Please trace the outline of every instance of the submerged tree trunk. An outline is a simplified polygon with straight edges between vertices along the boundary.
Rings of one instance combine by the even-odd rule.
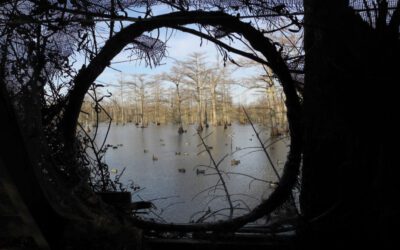
[[[179,128],[178,129],[178,133],[181,134],[184,132],[182,118],[182,113],[181,106],[182,102],[179,87],[179,83],[175,83],[176,87],[176,94],[178,109],[178,124]]]
[[[200,87],[197,87],[198,103],[198,111],[197,109],[198,117],[198,122],[197,120],[198,125],[197,129],[198,131],[202,131],[203,129],[202,123],[202,119],[203,115],[202,114],[202,105],[203,107],[202,98],[202,93]]]
[[[388,133],[398,135],[398,130],[390,119],[391,114],[396,112],[394,104],[395,91],[393,85],[396,81],[395,73],[399,63],[393,64],[391,59],[398,61],[399,49],[397,36],[385,36],[386,31],[373,30],[347,7],[348,1],[333,1],[305,0],[305,48],[306,52],[304,101],[305,123],[305,143],[302,178],[301,206],[307,226],[303,232],[303,243],[310,247],[325,249],[339,249],[363,243],[385,249],[395,242],[394,232],[389,228],[399,222],[399,209],[390,194],[396,189],[394,175],[394,149],[389,147]],[[384,96],[384,101],[374,101]]]
[[[217,112],[217,98],[216,89],[216,85],[212,86],[211,87],[211,95],[212,113],[212,125],[214,126],[218,125]]]
[[[277,113],[277,107],[275,98],[275,86],[273,85],[266,87],[266,98],[268,107],[269,123],[271,129],[270,132],[270,136],[273,137],[278,136],[279,132],[278,130]]]

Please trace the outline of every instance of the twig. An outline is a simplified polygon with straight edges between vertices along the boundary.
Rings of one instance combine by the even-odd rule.
[[[271,181],[263,180],[265,179],[260,179],[250,175],[242,173],[232,172],[226,172],[226,174],[231,174],[245,176],[249,178],[252,178],[254,180],[263,182],[269,184],[275,184],[275,182]]]
[[[259,141],[262,148],[274,172],[277,177],[278,180],[280,180],[280,176],[273,163],[272,160],[267,151],[267,149],[263,143],[262,144],[262,139],[261,139],[259,134],[255,128],[255,127],[245,108],[242,105],[242,108],[249,122],[252,127],[252,128],[255,133],[258,140]]]
[[[201,194],[212,189],[217,188],[215,187],[219,186],[223,184],[215,184],[217,185],[213,185],[205,189],[204,189],[196,194],[191,200],[193,201],[195,199]]]
[[[169,208],[176,205],[180,204],[184,204],[186,202],[182,201],[178,201],[178,202],[171,203],[169,204],[165,207],[161,208],[161,210],[160,215]]]
[[[155,199],[147,200],[150,202],[158,200],[163,200],[173,198],[180,198],[180,196],[178,195],[171,195],[173,196],[168,196],[156,198]]]
[[[226,196],[230,209],[230,214],[229,218],[232,219],[233,217],[233,209],[234,209],[227,186],[223,177],[220,170],[219,169],[219,164],[223,161],[219,161],[218,164],[215,161],[210,151],[208,146],[205,142],[204,139],[198,131],[198,135],[201,140],[202,143],[212,162],[214,167],[217,172],[222,185],[225,192]],[[210,132],[210,134],[205,137],[207,137],[211,134]],[[226,156],[222,158],[225,159],[226,157]]]

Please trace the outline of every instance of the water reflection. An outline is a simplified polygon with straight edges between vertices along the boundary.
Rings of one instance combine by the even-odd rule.
[[[152,200],[157,209],[156,211],[165,221],[184,222],[189,222],[192,215],[197,214],[191,219],[196,220],[203,214],[199,211],[214,211],[223,209],[228,207],[225,195],[220,186],[214,187],[220,180],[211,167],[210,158],[204,148],[194,126],[189,126],[186,133],[179,135],[174,125],[150,126],[146,128],[138,128],[133,125],[124,126],[113,126],[105,143],[114,145],[123,144],[116,149],[109,148],[104,159],[111,169],[117,169],[119,173],[125,166],[125,171],[121,178],[121,182],[127,184],[131,181],[145,189],[133,194],[133,201],[146,200]],[[223,175],[236,208],[235,216],[243,213],[259,204],[260,200],[267,198],[272,190],[273,186],[261,181],[250,178],[247,175],[270,181],[278,181],[268,162],[265,153],[261,151],[260,144],[250,125],[233,124],[225,130],[221,127],[211,127],[201,133],[203,137],[207,136],[205,140],[216,162],[227,156],[218,168],[227,173]],[[267,148],[272,160],[279,172],[281,172],[288,148],[288,139],[280,140]],[[100,125],[99,130],[99,142],[106,132],[106,126]],[[263,141],[268,140],[268,130],[260,133]],[[224,219],[222,214],[215,219]],[[241,173],[246,175],[237,175],[233,173]],[[154,218],[154,214],[147,215]],[[115,177],[115,172],[110,174]],[[265,145],[269,145],[270,140]],[[229,211],[225,211],[225,216]]]

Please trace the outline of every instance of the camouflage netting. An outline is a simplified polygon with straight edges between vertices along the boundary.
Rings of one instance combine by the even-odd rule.
[[[378,8],[384,8],[385,2],[386,1],[371,0],[350,0],[350,6],[356,10],[360,15],[363,19],[363,20],[367,22],[373,27],[375,27],[377,19],[377,18],[379,14]],[[387,6],[387,11],[386,20],[387,24],[390,21],[394,11],[398,4],[398,0],[386,0]]]

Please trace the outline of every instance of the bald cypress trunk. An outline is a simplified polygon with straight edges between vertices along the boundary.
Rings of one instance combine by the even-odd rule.
[[[304,104],[305,124],[305,143],[303,163],[301,205],[306,222],[303,236],[304,244],[324,249],[340,249],[353,244],[366,243],[382,247],[394,244],[390,227],[399,219],[399,210],[390,194],[400,189],[394,184],[395,155],[393,149],[388,144],[394,139],[386,135],[399,135],[390,117],[397,112],[394,101],[396,96],[395,83],[397,78],[395,74],[398,63],[393,64],[391,60],[399,56],[399,43],[396,35],[390,35],[390,31],[385,29],[375,29],[368,25],[347,6],[347,1],[333,1],[305,0],[305,48],[306,52]]]

